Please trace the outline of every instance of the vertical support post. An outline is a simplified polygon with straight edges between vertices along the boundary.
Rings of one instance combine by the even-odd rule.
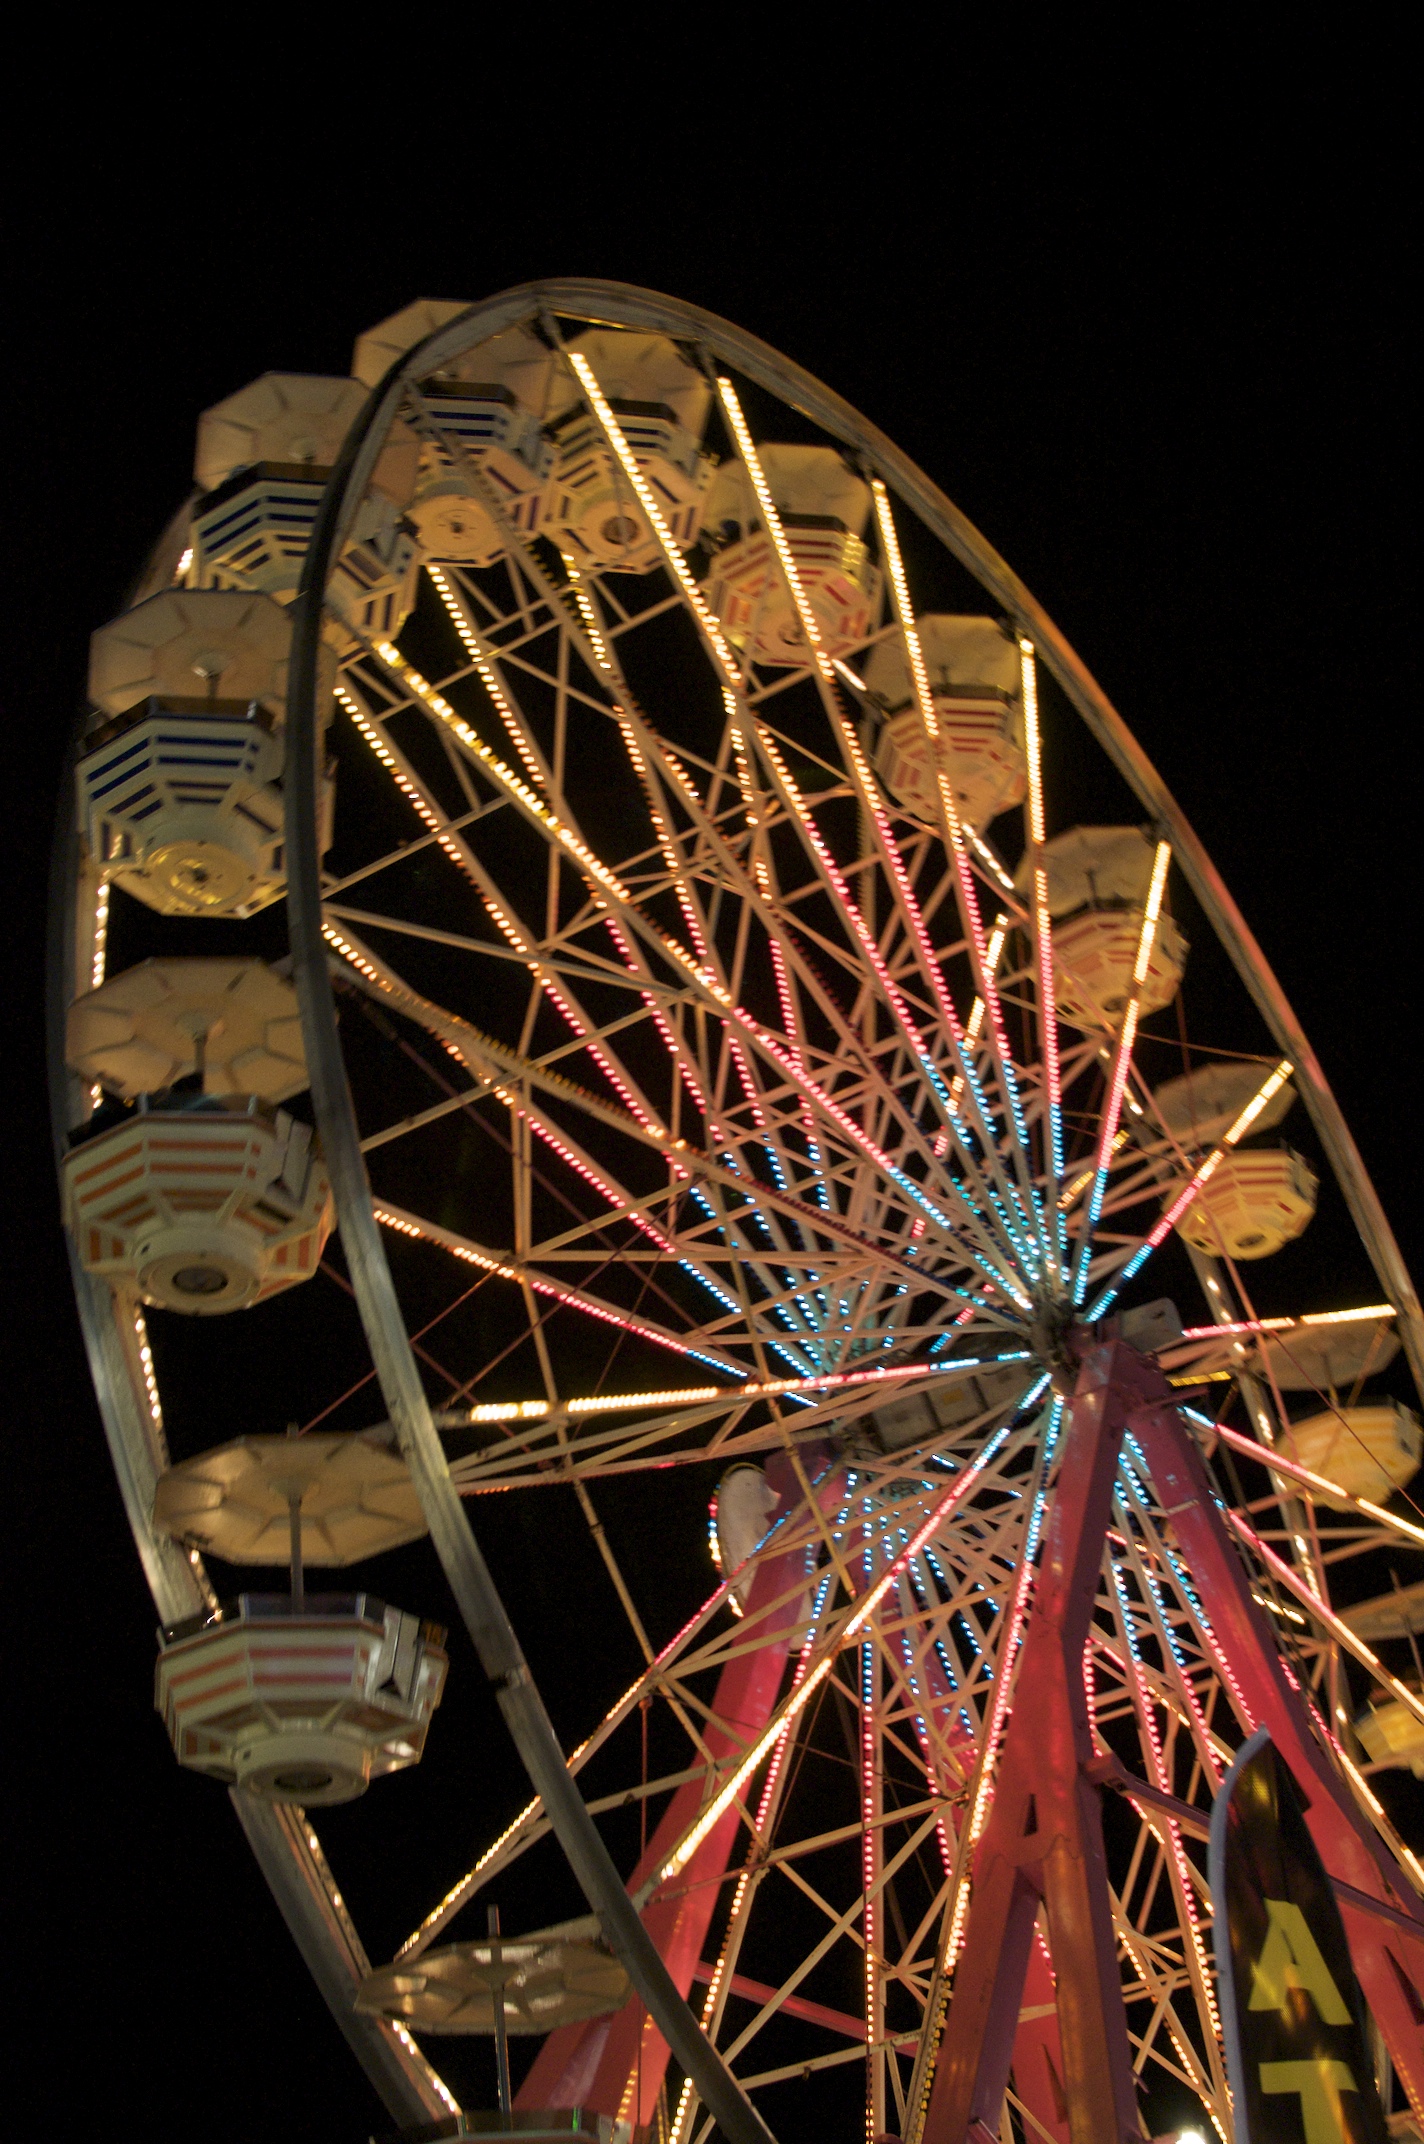
[[[1073,2144],[1139,2144],[1135,2092],[1104,1855],[1099,1791],[1085,1774],[1093,1754],[1082,1668],[1123,1431],[1130,1411],[1160,1383],[1131,1349],[1114,1339],[1086,1355],[1065,1417],[1061,1462],[990,1811],[974,1862],[968,1922],[923,2132],[924,2144],[979,2144],[998,2135],[1037,1909],[1043,1901],[1054,1962],[1069,2133]]]

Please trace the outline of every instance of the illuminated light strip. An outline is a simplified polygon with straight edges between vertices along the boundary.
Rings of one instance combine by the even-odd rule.
[[[736,692],[724,684],[722,693],[737,772],[738,785],[748,826],[754,828],[760,823],[759,816],[753,808],[757,801],[742,726],[742,713]]]
[[[1154,1708],[1154,1699],[1144,1674],[1136,1630],[1122,1570],[1114,1559],[1111,1568],[1138,1697],[1138,1715],[1146,1730],[1153,1780],[1161,1793],[1171,1796],[1172,1784],[1165,1761]],[[1179,1899],[1188,1923],[1199,1983],[1204,1994],[1215,2039],[1221,2042],[1222,2028],[1193,1894],[1192,1871],[1183,1847],[1181,1829],[1175,1818],[1168,1816],[1165,1824],[1177,1877]],[[1144,1811],[1135,1803],[1140,1817]]]
[[[811,812],[773,740],[762,731],[760,743],[850,923],[855,936],[882,985],[912,1050],[948,1105],[950,1099],[903,995],[883,961],[877,944],[821,836]],[[916,903],[907,881],[892,860],[910,922],[920,941],[941,1007],[954,1036],[962,1067],[978,1103],[990,1150],[994,1146],[989,1118],[956,1015],[944,991]],[[877,1152],[871,1157],[922,1206],[939,1225],[957,1237],[955,1225],[927,1200],[922,1190]],[[1010,1279],[976,1251],[968,1254],[1026,1310],[1031,1306]],[[867,782],[869,777],[852,731],[842,722],[843,739]],[[1015,1247],[1031,1266],[1035,1262],[1004,1216]],[[879,816],[878,797],[872,785],[868,790],[871,812]],[[819,1100],[836,1116],[842,1114],[815,1088]],[[899,858],[893,841],[886,853]]]
[[[1336,1737],[1327,1730],[1327,1739],[1358,1793],[1385,1828],[1391,1845],[1409,1865],[1421,1890],[1424,1891],[1424,1869],[1415,1855],[1395,1833],[1387,1812],[1369,1787],[1365,1779],[1347,1755]]]
[[[460,847],[446,829],[440,814],[432,807],[424,790],[405,770],[402,762],[349,689],[339,682],[334,695],[350,717],[360,734],[446,854],[466,876],[470,875]]]
[[[990,1717],[986,1729],[979,1783],[968,1831],[968,1847],[971,1851],[980,1839],[987,1820],[993,1785],[993,1766],[1007,1709],[1014,1664],[1034,1576],[1032,1556],[1024,1553],[1000,1658],[1000,1666]]]
[[[1326,1628],[1336,1641],[1346,1647],[1406,1708],[1420,1724],[1424,1726],[1424,1701],[1389,1671],[1351,1627],[1331,1611],[1302,1578],[1272,1550],[1234,1510],[1224,1506],[1224,1515],[1228,1524],[1262,1561],[1275,1577],[1292,1591],[1311,1615]]]
[[[1066,1212],[1076,1198],[1094,1179],[1096,1172],[1095,1166],[1090,1165],[1067,1186],[1060,1196],[1058,1203],[1060,1211]],[[1115,1134],[1112,1144],[1112,1151],[1115,1155],[1128,1141],[1130,1134],[1126,1131],[1120,1131]]]
[[[386,2017],[379,2021],[388,2027],[409,2055],[425,2074],[439,2097],[453,2116],[461,2116],[461,2106],[429,2062],[408,2029],[397,2019]]]
[[[678,1068],[704,1120],[714,1147],[724,1144],[723,1136],[701,1087],[688,1052],[678,1043],[662,1008],[652,993],[640,990],[640,995]],[[604,919],[625,966],[635,977],[639,972],[639,966],[628,938],[620,922],[611,915]]]
[[[1210,1733],[1191,1679],[1191,1673],[1172,1626],[1171,1616],[1163,1597],[1161,1583],[1144,1561],[1142,1567],[1160,1618],[1161,1626],[1180,1673],[1180,1687],[1200,1734],[1199,1752],[1202,1763],[1211,1773],[1214,1783],[1220,1784],[1221,1768],[1211,1744]],[[1146,1520],[1151,1518],[1150,1503],[1142,1477],[1124,1455],[1120,1455],[1120,1465],[1132,1496]],[[1129,1431],[1126,1440],[1146,1473],[1146,1460],[1139,1440]]]
[[[726,1973],[733,1930],[738,1927],[741,1909],[748,1889],[756,1872],[751,1861],[740,1872],[719,1954],[704,2001],[701,2022],[705,2034],[713,2023]],[[792,1722],[787,1720],[775,1745],[760,1799],[755,1827],[758,1838],[763,1837],[787,1750]],[[810,1624],[793,1677],[793,1694],[804,1677],[815,1642],[815,1633],[830,1582],[829,1577],[822,1579],[812,1610]],[[690,2134],[694,2086],[690,2077],[684,2082],[668,2144],[686,2144]]]
[[[1008,929],[1008,917],[1001,916],[997,918],[986,949],[986,961],[991,972],[996,973]],[[984,1013],[983,997],[975,996],[964,1031],[965,1046],[972,1048],[978,1040]],[[964,1075],[956,1075],[951,1088],[951,1106],[957,1108],[964,1086]]]
[[[636,739],[631,722],[623,709],[618,708],[616,717],[624,745],[644,792],[645,800],[663,861],[674,881],[678,900],[693,943],[699,957],[705,961],[709,955],[705,934],[686,886],[686,862],[674,844],[672,832],[657,802],[656,793],[642,750]]]
[[[785,532],[731,380],[724,376],[717,377],[718,394],[744,466],[752,484],[765,527],[773,543],[818,671],[828,683],[833,677],[832,665],[823,647],[820,626],[802,584],[793,552]]]
[[[178,561],[174,575],[175,584],[183,579],[191,568],[194,557],[194,547],[190,545],[184,549]]]
[[[917,673],[911,660],[922,720],[931,742],[941,808],[959,890],[960,905],[987,1009],[996,1064],[1021,1155],[1026,1161],[1029,1150],[1028,1135],[995,983],[989,969],[977,894],[951,785],[941,763],[938,749],[939,725],[922,659]],[[912,638],[918,650],[918,635],[909,599],[888,492],[882,480],[872,479],[872,488],[897,618],[909,651]],[[1029,1199],[1035,1225],[1046,1252],[1048,1247],[1042,1231],[1042,1217],[1030,1188]]]
[[[1139,1020],[1142,989],[1145,982],[1163,899],[1171,853],[1170,843],[1158,842],[1140,933],[1128,1004],[1118,1041],[1100,1133],[1094,1181],[1082,1227],[1072,1298],[1075,1307],[1080,1306],[1086,1293],[1090,1252],[1105,1195],[1115,1135],[1119,1127],[1122,1103]]]
[[[546,775],[530,744],[526,733],[503,689],[491,660],[475,633],[457,597],[440,566],[427,563],[426,570],[475,669],[491,698],[514,745],[532,778],[542,787],[546,786]]]
[[[874,1709],[874,1643],[867,1639],[861,1646],[861,1787],[863,1916],[863,1994],[868,2068],[873,2064],[876,2039],[877,1954],[880,1948],[880,1902],[876,1890],[879,1837],[876,1827],[876,1743]],[[872,2094],[867,2093],[866,2144],[875,2144],[879,2126],[875,2120]]]
[[[1225,1158],[1290,1076],[1294,1068],[1290,1060],[1282,1060],[1225,1134],[1221,1142],[1206,1158],[1121,1272],[1115,1285],[1104,1293],[1086,1315],[1086,1322],[1095,1322],[1162,1242]]]
[[[571,1752],[566,1762],[570,1772],[576,1772],[587,1755],[593,1754],[630,1714],[635,1704],[659,1686],[659,1670],[680,1651],[727,1601],[745,1565],[741,1565],[713,1591],[605,1714],[595,1731]],[[395,1954],[396,1963],[422,1947],[427,1930],[434,1934],[478,1885],[476,1880],[508,1843],[539,1814],[543,1802],[536,1796],[510,1823],[463,1878],[445,1896]],[[796,1506],[774,1522],[753,1554],[760,1554],[795,1514]]]
[[[1280,1472],[1317,1490],[1322,1494],[1364,1511],[1424,1547],[1424,1528],[1394,1515],[1371,1501],[1357,1497],[1347,1490],[1298,1463],[1287,1459],[1276,1450],[1218,1424],[1212,1424],[1212,1432],[1220,1440],[1276,1472]]]
[[[806,1067],[798,1036],[799,1021],[780,936],[776,931],[768,931],[767,942],[789,1050],[800,1073],[806,1077]],[[828,1205],[828,1194],[820,1164],[820,1151],[809,1107],[802,1096],[799,1112],[815,1175],[817,1191],[823,1206]],[[771,901],[769,876],[764,859],[758,857],[755,862],[754,874],[763,897]],[[923,1231],[924,1221],[922,1216],[914,1222],[912,1233]]]
[[[510,1110],[512,1115],[528,1123],[534,1134],[570,1168],[579,1175],[609,1203],[609,1219],[625,1219],[640,1230],[666,1256],[677,1259],[691,1270],[697,1270],[680,1253],[672,1242],[631,1200],[629,1194],[619,1189],[573,1149],[555,1130],[532,1111],[524,1107],[508,1089],[497,1086],[490,1091]]]
[[[592,598],[584,584],[584,579],[576,559],[570,554],[561,550],[560,554],[576,604],[593,650],[596,666],[611,674],[614,668]]]
[[[1036,949],[1039,971],[1041,1027],[1050,1134],[1049,1166],[1053,1188],[1061,1184],[1065,1166],[1062,1115],[1062,1086],[1052,948],[1052,931],[1044,850],[1046,835],[1042,780],[1041,741],[1035,658],[1032,642],[1021,636],[1019,640],[1022,705],[1024,710]],[[1061,1220],[1057,1225],[1059,1255],[1065,1255],[1065,1230]]]
[[[569,1026],[583,1041],[594,1061],[636,1119],[658,1139],[669,1136],[632,1091],[611,1058],[594,1037],[559,983],[552,977],[523,932],[472,872],[462,847],[443,829],[443,822],[421,787],[402,769],[399,759],[347,689],[338,685],[337,695],[366,741],[437,839],[439,846],[478,890],[488,914],[515,951],[528,962],[531,973]],[[471,749],[486,750],[474,732],[389,643],[378,643],[377,654],[419,700],[460,736]],[[487,679],[492,694],[498,691],[497,684]]]
[[[462,742],[539,824],[563,846],[596,881],[624,905],[634,906],[632,896],[619,879],[507,764],[502,760],[408,662],[390,642],[377,643],[377,652],[408,690],[460,736]],[[672,941],[665,942],[684,967],[691,967],[690,957]]]
[[[149,1413],[161,1447],[165,1436],[162,1408],[145,1320],[141,1308],[135,1307],[133,1313],[133,1327]]]
[[[1004,891],[1015,896],[1018,890],[1012,879],[976,829],[971,825],[966,825],[964,831],[968,842]]]
[[[531,969],[643,1127],[661,1141],[670,1136],[640,1105],[556,986],[551,985],[521,934],[496,903],[484,895],[486,908],[513,946],[528,957]],[[566,1164],[585,1177],[616,1212],[640,1228],[667,1256],[677,1255],[669,1241],[565,1145],[542,1120],[519,1105],[506,1087],[492,1083],[490,1090],[516,1117],[527,1118],[532,1130],[556,1151]],[[390,987],[372,966],[331,925],[323,925],[323,936],[363,973],[391,995]],[[393,759],[377,736],[372,747],[391,768],[426,817],[432,816],[395,768]],[[443,843],[463,869],[464,861],[452,843]],[[371,728],[353,705],[353,717],[364,730]],[[461,1052],[447,1040],[444,1047],[463,1064]]]
[[[100,879],[96,887],[93,932],[90,989],[99,989],[105,980],[110,899],[110,888],[108,880]]]
[[[785,1727],[796,1717],[830,1671],[840,1651],[856,1636],[912,1557],[916,1555],[977,1482],[1010,1433],[1005,1424],[961,1476],[875,1585],[862,1595],[848,1620],[830,1639],[815,1666],[810,1669],[799,1688],[793,1691],[744,1759],[644,1889],[647,1897],[682,1869],[760,1765]]]
[[[1004,1356],[960,1359],[949,1365],[918,1364],[841,1372],[830,1371],[779,1380],[753,1380],[729,1387],[684,1388],[617,1395],[602,1395],[556,1403],[535,1400],[485,1403],[468,1414],[472,1422],[542,1418],[552,1410],[576,1417],[625,1409],[696,1405],[714,1401],[737,1402],[888,1382],[898,1387],[912,1379],[1010,1362],[1032,1360],[1027,1351]],[[422,1232],[378,1209],[376,1218],[413,1236]]]
[[[732,688],[740,688],[741,677],[735,657],[671,533],[661,509],[586,358],[581,352],[566,349],[564,354],[580,380],[592,410],[625,473],[672,570]]]
[[[1389,1303],[1354,1309],[1204,1326],[1183,1330],[1182,1341],[1209,1339],[1218,1337],[1289,1331],[1294,1329],[1391,1319],[1398,1315],[1396,1308]]]
[[[776,1062],[800,1092],[808,1089],[813,1103],[831,1117],[876,1167],[907,1191],[951,1234],[953,1225],[889,1159],[853,1118],[799,1072],[780,1042],[747,1011],[733,1003],[730,993],[669,934],[657,931],[658,945]],[[471,750],[500,782],[622,905],[637,908],[629,890],[487,745],[458,717],[390,643],[382,643],[378,652],[410,690],[456,729]],[[400,772],[392,753],[349,694],[338,687],[338,693],[374,750],[433,829],[437,823],[411,783]],[[993,1276],[1023,1310],[1031,1309],[1028,1299],[1000,1273]],[[374,978],[375,971],[352,952],[346,954],[361,971]],[[440,843],[461,861],[449,836],[440,834]],[[346,947],[327,929],[328,940]]]
[[[456,1258],[496,1276],[530,1287],[532,1291],[685,1357],[705,1362],[732,1375],[739,1375],[742,1366],[694,1346],[622,1312],[614,1310],[582,1292],[558,1286],[544,1278],[508,1265],[464,1242],[452,1240],[451,1233],[418,1223],[410,1216],[375,1203],[372,1210],[378,1223],[411,1239],[432,1243]]]

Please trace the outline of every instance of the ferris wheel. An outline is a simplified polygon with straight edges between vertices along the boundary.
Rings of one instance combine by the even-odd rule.
[[[453,2034],[494,2037],[505,2112],[625,2139],[797,2134],[796,2096],[815,2091],[826,2134],[922,2144],[1138,2137],[1154,2092],[1231,2141],[1204,1846],[1213,1794],[1245,1738],[1266,1725],[1301,1782],[1378,2035],[1380,2076],[1424,2113],[1424,1874],[1371,1784],[1390,1767],[1424,1772],[1424,1513],[1415,1501],[1424,1323],[1385,1219],[1309,1046],[1216,871],[1121,719],[1019,581],[927,477],[830,390],[737,328],[676,301],[609,283],[533,284],[475,306],[421,301],[358,339],[349,380],[270,372],[200,418],[195,482],[122,614],[96,632],[53,960],[55,1117],[79,1308],[116,1473],[162,1626],[156,1698],[179,1762],[223,1784],[325,1999],[400,2124],[462,2119],[434,2060]],[[372,1857],[397,1813],[385,1774],[504,1761],[441,1737],[448,1646],[420,1601],[384,1602],[378,1557],[430,1539],[531,1777],[524,1805],[483,1842],[438,1836],[405,1941],[373,1964],[321,1847],[313,1811],[363,1796]],[[579,1737],[561,1747],[477,1543],[551,1498],[575,1505],[599,1555],[603,1589],[571,1606],[562,1717],[586,1705]],[[335,1369],[306,1419],[211,1445],[193,1382],[250,1386],[263,1325]],[[327,1338],[339,1293],[356,1301],[368,1352],[337,1363]],[[670,1541],[692,1479],[711,1492],[710,1535]],[[658,1554],[620,1551],[599,1509],[614,1494]],[[543,1897],[571,1870],[566,1917],[531,1927],[518,1901]],[[676,1617],[658,1577],[670,1554],[699,1586]],[[628,1656],[635,1672],[608,1702],[597,1663]],[[539,2040],[514,2090],[507,2035]]]

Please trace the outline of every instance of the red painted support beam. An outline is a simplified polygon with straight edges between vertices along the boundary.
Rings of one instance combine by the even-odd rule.
[[[669,2057],[668,2045],[636,2001],[613,2016],[555,2030],[546,2040],[515,2100],[516,2108],[582,2106],[618,2118],[631,2077],[638,2074],[637,2106],[626,2110],[636,2127],[653,2120]],[[664,1893],[654,1893],[641,1917],[681,1995],[688,1996],[741,1823],[735,1806],[723,1815]],[[738,1759],[769,1721],[779,1696],[789,1649],[791,1612],[788,1606],[771,1617],[783,1635],[728,1662],[721,1672],[703,1740],[714,1759]],[[705,1795],[699,1778],[676,1790],[627,1888],[634,1892],[669,1854],[697,1816]],[[806,1566],[805,1544],[758,1566],[748,1598],[745,1624],[754,1629],[758,1615],[791,1589]],[[791,1460],[778,1453],[766,1463],[767,1482],[794,1508],[803,1502]],[[818,1446],[802,1452],[802,1463],[813,1478],[829,1454]],[[823,1502],[840,1491],[829,1482],[819,1492]]]
[[[1083,1363],[1064,1421],[1061,1460],[989,1813],[974,1861],[968,1921],[923,2131],[924,2144],[966,2144],[979,2136],[997,2137],[1039,1904],[1045,1909],[1054,1967],[1068,2129],[1073,2144],[1140,2144],[1135,2092],[1103,1845],[1100,1792],[1085,1774],[1094,1754],[1082,1670],[1122,1436],[1130,1410],[1162,1389],[1161,1380],[1131,1349],[1114,1340],[1095,1348]]]
[[[1367,2005],[1379,2026],[1416,2114],[1424,2115],[1424,1915],[1419,1898],[1364,1820],[1321,1747],[1300,1694],[1287,1675],[1267,1620],[1253,1598],[1247,1570],[1222,1521],[1203,1461],[1164,1384],[1161,1405],[1143,1411],[1130,1425],[1181,1551],[1183,1566],[1221,1647],[1250,1724],[1267,1727],[1308,1801],[1307,1823],[1329,1876],[1347,1889],[1337,1892],[1351,1954]],[[1412,1929],[1351,1904],[1350,1889],[1393,1909]]]
[[[1014,2093],[1054,2144],[1070,2144],[1063,2084],[1063,2059],[1052,1968],[1036,1933],[1028,1949],[1020,2015],[1015,2032],[1011,2071]],[[923,1703],[928,1717],[936,1722],[943,1742],[953,1742],[952,1725],[961,1708],[938,1654],[930,1647],[920,1670]],[[931,1789],[950,1794],[961,1782],[937,1776],[930,1742],[922,1741]],[[968,1758],[966,1776],[972,1769],[974,1741],[964,1730],[958,1738]]]

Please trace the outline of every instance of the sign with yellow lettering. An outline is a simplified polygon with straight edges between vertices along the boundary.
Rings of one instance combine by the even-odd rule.
[[[1335,1898],[1306,1824],[1301,1790],[1264,1729],[1246,1742],[1217,1794],[1211,1826],[1210,1868],[1221,2013],[1238,2136],[1246,2144],[1386,2144],[1387,2131],[1366,2043],[1365,2014]]]

